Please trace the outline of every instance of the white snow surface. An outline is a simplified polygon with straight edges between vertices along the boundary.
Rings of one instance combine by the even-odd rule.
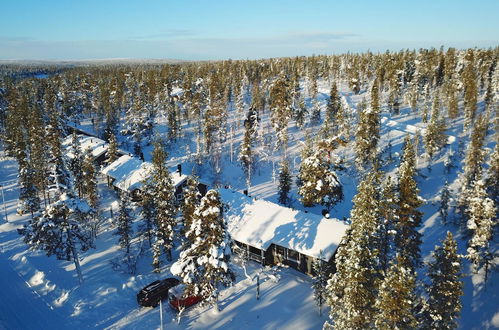
[[[317,258],[322,254],[325,261],[330,259],[339,245],[349,225],[337,219],[327,218],[311,213],[296,210],[261,199],[254,199],[243,194],[226,189],[220,189],[221,199],[229,206],[225,214],[228,224],[228,231],[233,239],[260,249],[267,250],[272,243],[294,250],[303,254]]]
[[[99,138],[82,135],[77,135],[81,148],[81,152],[84,153],[88,149],[90,149],[93,157],[96,158],[100,156],[105,153],[108,149],[108,145],[106,142]],[[71,152],[72,136],[70,135],[64,139],[62,143],[63,147],[66,151],[65,155],[70,159],[74,157],[73,153]]]

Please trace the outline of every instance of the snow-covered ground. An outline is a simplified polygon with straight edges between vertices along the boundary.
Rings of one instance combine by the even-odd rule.
[[[121,254],[110,218],[111,206],[115,211],[117,197],[114,191],[106,186],[104,178],[100,177],[101,213],[106,219],[97,238],[95,249],[82,253],[81,263],[85,282],[79,286],[73,263],[46,257],[42,252],[26,251],[26,246],[17,232],[27,220],[29,216],[18,216],[15,212],[18,197],[17,166],[14,160],[3,158],[3,150],[0,161],[0,183],[4,188],[6,210],[9,222],[0,220],[0,277],[2,285],[0,304],[0,328],[13,329],[107,328],[116,329],[159,329],[159,308],[139,308],[135,296],[140,289],[154,280],[170,276],[170,264],[166,263],[159,274],[152,273],[150,254],[146,253],[140,257],[136,275],[125,274],[113,269],[110,261]],[[162,309],[166,329],[320,329],[327,317],[327,310],[320,316],[313,299],[310,277],[291,269],[263,269],[257,263],[249,262],[247,272],[238,264],[234,265],[238,275],[235,285],[222,291],[219,303],[220,311],[210,308],[197,306],[186,311],[179,323],[175,320],[176,314],[165,304]],[[462,122],[458,120],[449,124],[449,145],[432,161],[431,173],[427,168],[427,161],[423,158],[418,159],[418,184],[426,203],[421,209],[424,213],[423,225],[420,230],[423,235],[422,254],[426,261],[434,248],[445,236],[447,230],[452,231],[457,239],[460,253],[465,254],[467,238],[463,238],[454,224],[442,225],[438,216],[438,197],[446,179],[454,193],[458,190],[456,167],[448,174],[444,174],[443,163],[450,149],[456,154],[455,165],[459,168],[462,157],[457,154]],[[492,272],[485,286],[481,274],[473,275],[469,263],[465,262],[463,309],[459,328],[468,329],[499,328],[499,280],[497,272]],[[405,134],[414,134],[425,126],[407,109],[403,109],[396,117],[383,112],[381,148],[391,141],[394,160],[383,169],[387,174],[395,174],[398,157]],[[280,154],[268,154],[252,176],[251,196],[277,202],[276,168],[280,158]],[[228,151],[219,177],[212,175],[208,166],[197,170],[202,180],[210,183],[216,181],[240,191],[245,188],[244,176],[235,154],[231,163]],[[175,145],[170,146],[170,167],[182,162],[185,173],[189,173],[195,164],[188,152],[195,149],[192,127],[183,127],[184,137]],[[344,189],[345,199],[333,208],[332,217],[341,219],[349,215],[358,180],[350,168],[340,174]],[[289,158],[296,173],[299,162],[299,152],[305,135],[290,124]],[[344,84],[340,89],[347,102],[353,106],[369,93],[351,95]],[[324,107],[330,86],[329,82],[319,82],[319,99]],[[337,150],[349,162],[353,156],[351,145]],[[299,203],[295,185],[292,191],[293,208],[305,210]],[[256,274],[260,274],[261,292],[260,300],[256,300]],[[160,117],[157,123],[157,132],[165,132],[165,119]],[[235,146],[242,139],[241,127],[234,136]],[[150,159],[151,146],[145,146],[144,151],[146,161]],[[318,206],[307,210],[320,215],[322,208]],[[268,125],[268,112],[262,116],[262,125]],[[88,121],[82,124],[91,131]],[[2,204],[1,213],[3,219],[4,209]],[[137,216],[136,227],[141,221]],[[136,249],[140,242],[134,241]],[[174,260],[180,252],[175,251]],[[494,145],[489,141],[487,147]]]

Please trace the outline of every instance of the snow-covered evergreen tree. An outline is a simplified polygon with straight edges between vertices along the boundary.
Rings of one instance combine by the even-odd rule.
[[[132,226],[132,221],[130,205],[131,201],[127,193],[121,193],[120,196],[120,204],[118,212],[115,219],[117,230],[115,233],[115,235],[119,236],[119,244],[121,248],[125,250],[125,255],[129,255],[133,231]]]
[[[461,297],[463,293],[462,270],[461,262],[457,252],[457,244],[450,232],[447,232],[447,236],[443,241],[441,246],[436,246],[432,255],[432,259],[428,266],[428,276],[431,282],[427,289],[428,297],[427,308],[424,312],[426,315],[427,320],[423,327],[434,329],[456,329],[457,323],[462,306],[461,301]]]
[[[89,148],[85,153],[83,160],[82,167],[82,189],[83,195],[86,199],[89,204],[92,208],[97,209],[98,202],[99,198],[98,194],[97,187],[96,173],[92,155]]]
[[[25,159],[21,161],[18,161],[19,165],[19,187],[20,185],[19,193],[19,197],[17,211],[20,214],[24,214],[25,212],[29,212],[33,218],[34,213],[40,209],[40,203],[39,192],[35,184],[35,172],[28,160]]]
[[[431,118],[426,130],[424,134],[424,140],[426,151],[430,158],[431,159],[437,151],[438,152],[446,143],[447,136],[444,133],[446,129],[444,121],[440,117],[440,102],[438,94],[434,97]]]
[[[313,271],[315,274],[313,281],[312,287],[314,291],[314,297],[317,304],[319,308],[319,313],[322,317],[322,306],[326,303],[327,291],[327,284],[329,273],[329,268],[327,262],[323,261],[323,254],[321,250],[318,258],[314,260],[312,265]]]
[[[422,205],[422,200],[419,196],[419,191],[415,178],[416,172],[414,147],[411,140],[406,138],[402,159],[398,173],[398,215],[395,227],[396,232],[395,239],[398,254],[404,257],[403,261],[408,263],[401,266],[410,267],[413,271],[420,265],[420,255],[421,233],[418,232],[418,228],[421,224],[422,218],[422,212],[417,209]]]
[[[109,139],[109,144],[108,149],[106,155],[107,156],[106,163],[109,164],[115,161],[118,157],[118,146],[117,142],[116,137],[114,134],[110,134]]]
[[[71,142],[71,148],[70,148],[72,156],[70,158],[68,164],[68,168],[71,172],[74,179],[74,186],[77,193],[80,198],[84,197],[83,196],[83,188],[84,184],[83,179],[83,173],[82,169],[83,165],[83,156],[79,139],[78,135],[73,131]]]
[[[467,249],[469,259],[470,259],[476,272],[483,267],[486,281],[493,254],[490,248],[490,241],[492,237],[493,229],[497,224],[496,211],[496,207],[493,200],[488,197],[485,189],[483,180],[478,180],[474,182],[472,194],[471,194],[467,211],[468,219],[467,225],[468,229],[472,231],[472,236]]]
[[[78,198],[71,190],[61,194],[58,200],[47,206],[41,215],[29,221],[24,230],[24,241],[29,245],[31,249],[42,250],[49,256],[54,255],[59,259],[66,260],[74,262],[80,283],[84,282],[80,265],[78,251],[86,251],[93,246],[93,239],[90,231],[88,225],[94,211],[90,208],[86,202]]]
[[[181,277],[186,286],[184,293],[187,296],[191,295],[203,297],[208,304],[216,304],[218,299],[219,287],[221,285],[228,286],[232,281],[232,272],[228,261],[231,253],[231,243],[229,235],[226,229],[223,214],[223,206],[218,192],[214,190],[210,190],[202,199],[193,216],[191,225],[186,235],[194,238],[192,244],[185,250],[181,252],[180,257],[171,267],[172,274]]]
[[[496,205],[499,205],[499,143],[496,143],[493,151],[490,156],[489,163],[489,167],[487,171],[487,175],[485,179],[486,189],[491,199],[493,199]]]
[[[448,214],[449,204],[451,200],[451,196],[450,194],[448,182],[446,181],[440,193],[440,198],[439,213],[443,224],[445,224],[447,221]]]
[[[417,303],[415,291],[416,285],[416,274],[409,268],[403,266],[408,263],[399,260],[404,257],[399,257],[397,262],[392,264],[388,270],[385,277],[380,285],[379,292],[374,308],[378,311],[375,317],[375,328],[384,330],[399,329],[415,329],[418,324],[415,313],[415,307]]]
[[[331,308],[330,317],[332,324],[326,323],[325,328],[332,327],[336,329],[363,329],[373,327],[377,312],[374,307],[380,276],[380,230],[383,225],[379,211],[379,173],[373,172],[368,175],[359,183],[357,195],[353,199],[354,206],[351,212],[351,224],[349,232],[343,240],[336,253],[336,272],[328,282],[327,288],[328,292],[328,304]]]
[[[151,177],[154,183],[155,222],[157,229],[157,239],[155,244],[160,244],[166,253],[168,260],[171,260],[171,251],[173,247],[173,242],[175,231],[177,210],[173,184],[171,176],[166,165],[167,154],[165,148],[165,143],[161,140],[154,141],[154,148],[152,154],[152,170]]]
[[[201,197],[201,195],[198,189],[198,185],[199,183],[197,177],[188,177],[186,186],[184,189],[184,200],[182,204],[182,213],[184,229],[184,233],[188,231],[192,223],[193,216],[196,209],[199,204]]]
[[[309,207],[315,204],[324,205],[329,209],[343,199],[343,189],[337,174],[331,167],[333,167],[320,151],[315,151],[314,154],[304,159],[301,163],[298,178],[300,185],[297,193],[301,196],[301,201],[304,206]]]
[[[279,174],[279,180],[278,195],[279,195],[278,199],[279,203],[283,204],[284,205],[288,205],[290,197],[289,198],[289,193],[291,189],[292,181],[288,162],[287,160],[283,160],[280,167]]]

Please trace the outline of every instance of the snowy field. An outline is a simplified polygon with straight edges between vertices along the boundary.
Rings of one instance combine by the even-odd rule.
[[[168,263],[164,265],[160,274],[152,273],[150,253],[145,253],[139,260],[137,274],[133,276],[114,270],[110,261],[120,253],[114,226],[110,218],[110,210],[117,208],[117,194],[105,185],[105,179],[100,176],[101,213],[107,218],[96,240],[96,248],[81,254],[81,263],[85,282],[79,287],[73,263],[46,257],[42,252],[29,252],[17,232],[27,220],[29,216],[18,216],[15,212],[18,198],[17,165],[13,159],[5,158],[2,150],[0,165],[0,180],[5,196],[5,206],[8,222],[4,219],[4,209],[2,205],[0,221],[0,279],[3,287],[0,302],[0,329],[83,329],[88,328],[111,329],[154,329],[160,326],[159,308],[142,308],[137,305],[136,294],[141,288],[154,280],[171,276]],[[234,266],[238,274],[235,285],[223,290],[219,302],[219,309],[196,306],[185,312],[179,323],[174,312],[167,304],[163,305],[163,317],[166,329],[320,329],[329,314],[325,308],[321,317],[313,298],[310,277],[291,269],[265,269],[250,261],[246,271],[236,261]],[[421,209],[424,213],[423,226],[419,229],[423,236],[422,255],[426,261],[432,250],[445,236],[447,230],[452,231],[458,241],[460,253],[465,254],[466,244],[455,225],[442,225],[438,216],[438,197],[445,180],[449,180],[451,191],[457,192],[457,168],[444,175],[444,160],[451,149],[456,155],[454,162],[460,169],[459,138],[462,122],[458,120],[449,124],[449,145],[435,158],[430,173],[425,158],[418,159],[420,195],[427,201]],[[499,280],[497,272],[492,272],[485,286],[481,274],[473,275],[469,263],[464,261],[464,291],[462,316],[459,323],[461,329],[476,329],[499,328]],[[395,173],[404,136],[408,133],[413,135],[424,125],[406,109],[402,109],[400,115],[394,116],[383,113],[381,147],[385,146],[391,141],[394,161],[382,169],[389,174]],[[276,167],[281,155],[268,155],[252,178],[251,196],[277,202]],[[216,182],[240,191],[245,188],[244,176],[235,156],[232,162],[228,156],[222,164],[222,174],[215,178],[206,167],[197,172],[203,181],[211,183]],[[193,168],[194,162],[188,151],[195,149],[191,127],[184,127],[184,138],[178,143],[180,147],[170,146],[169,166],[173,167],[182,162],[188,174]],[[332,216],[339,219],[348,218],[358,181],[350,169],[340,173],[346,198],[333,209]],[[299,164],[299,153],[304,137],[291,123],[289,157],[292,163]],[[342,86],[344,100],[353,106],[364,97],[369,98],[369,92],[353,96],[346,92],[346,86]],[[318,100],[324,107],[329,91],[329,82],[320,82]],[[354,158],[349,145],[336,151],[349,162]],[[292,193],[294,208],[303,210],[294,185]],[[165,132],[165,119],[158,118],[157,133]],[[256,275],[260,277],[261,299],[256,299]],[[234,136],[234,145],[242,139],[242,128]],[[145,159],[150,160],[151,147],[144,148]],[[322,208],[318,206],[307,210],[320,215]],[[262,116],[263,126],[268,124],[268,112]],[[91,131],[88,121],[81,126]],[[135,227],[141,222],[136,216]],[[487,149],[494,144],[488,140]],[[180,252],[174,252],[174,261]]]

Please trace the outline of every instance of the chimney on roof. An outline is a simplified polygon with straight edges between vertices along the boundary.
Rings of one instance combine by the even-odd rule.
[[[183,165],[179,164],[177,166],[177,171],[180,177],[182,174],[182,166]]]

